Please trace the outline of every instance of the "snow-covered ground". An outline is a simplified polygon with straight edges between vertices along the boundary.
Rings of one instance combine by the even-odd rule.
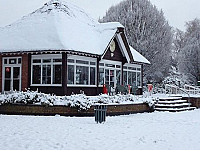
[[[49,117],[39,116],[16,116],[0,115],[0,149],[3,150],[26,150],[24,149],[33,150],[38,150],[36,149],[47,150],[55,149],[64,150],[103,150],[101,149],[110,150],[131,150],[135,149],[142,150],[195,150],[199,150],[200,144],[200,110],[194,110],[194,111],[174,113],[164,112],[163,113],[159,112],[138,114],[126,115],[124,116],[108,117],[104,124],[96,124],[93,117],[69,117],[53,116]]]

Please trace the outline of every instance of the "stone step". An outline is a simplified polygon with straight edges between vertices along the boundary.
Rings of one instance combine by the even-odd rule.
[[[159,98],[159,101],[170,101],[181,100],[183,98],[181,97],[162,97],[164,98]]]
[[[186,100],[172,100],[174,101],[170,100],[166,101],[168,100],[164,101],[159,101],[156,103],[161,104],[172,104],[185,103],[188,101]]]
[[[191,105],[190,103],[180,103],[178,104],[155,104],[155,107],[158,108],[158,107],[161,108],[165,108],[163,107],[168,108],[176,108],[187,107]]]
[[[173,112],[186,111],[193,110],[196,108],[194,107],[185,107],[183,108],[155,108],[156,111],[166,111]]]

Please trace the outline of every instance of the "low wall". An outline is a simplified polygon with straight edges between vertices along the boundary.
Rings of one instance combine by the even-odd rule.
[[[48,106],[36,105],[32,105],[12,104],[9,104],[5,105],[0,105],[0,114],[17,115],[44,115],[46,116],[51,115],[55,115],[57,114],[65,116],[94,116],[94,106],[87,110],[81,110],[81,111],[76,108],[73,108],[65,106]],[[110,116],[115,115],[119,115],[135,113],[152,112],[151,108],[147,105],[149,104],[124,104],[120,105],[108,105],[107,110],[107,115]]]
[[[182,99],[187,99],[192,105],[194,107],[200,108],[200,97],[192,97],[188,98],[187,96],[187,98],[185,97]]]

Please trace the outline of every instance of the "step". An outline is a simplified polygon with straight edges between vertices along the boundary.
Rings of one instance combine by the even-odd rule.
[[[195,107],[185,107],[183,108],[155,108],[156,111],[164,111],[175,112],[182,111],[193,110],[197,108]]]
[[[158,101],[158,104],[171,104],[182,103],[189,102],[186,100],[177,100],[171,101],[173,100],[167,101],[168,100],[164,101]]]
[[[171,100],[172,101],[177,100],[181,100],[183,98],[181,97],[162,97],[164,98],[159,98],[160,101],[164,101]]]
[[[181,103],[179,104],[155,104],[156,107],[181,107],[190,106],[192,104],[188,103]]]

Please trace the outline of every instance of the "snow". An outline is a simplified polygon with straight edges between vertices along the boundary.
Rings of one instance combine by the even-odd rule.
[[[134,49],[133,47],[129,46],[132,53],[132,54],[134,61],[148,64],[151,64],[147,59]]]
[[[33,150],[37,149],[46,150],[44,149],[53,150],[57,149],[62,150],[75,150],[79,149],[84,150],[88,149],[97,150],[107,149],[112,150],[134,150],[132,149],[147,150],[199,150],[200,144],[200,136],[199,132],[200,128],[200,117],[199,119],[200,110],[196,110],[190,111],[176,113],[162,112],[158,112],[128,115],[111,117],[107,117],[105,124],[96,124],[94,118],[95,117],[63,117],[58,115],[49,117],[39,116],[18,116],[0,115],[0,128],[1,132],[0,137],[0,149],[3,150],[13,149],[18,150]]]
[[[11,93],[4,94],[0,94],[0,105],[9,104],[26,104],[43,105],[47,105],[51,106],[56,105],[66,106],[79,108],[81,110],[85,110],[89,109],[92,105],[99,104],[117,105],[122,104],[137,104],[146,103],[150,105],[148,106],[152,106],[154,104],[153,100],[157,99],[154,97],[150,97],[144,96],[146,97],[141,96],[137,96],[130,94],[125,95],[119,94],[113,95],[115,96],[110,96],[106,94],[103,94],[95,96],[87,96],[84,94],[78,94],[67,96],[59,96],[41,93],[37,91],[31,91],[27,90],[26,92],[21,92],[15,91]]]
[[[72,50],[102,55],[110,41],[116,33],[118,27],[124,27],[119,23],[107,23],[101,24],[93,19],[80,8],[68,2],[60,0],[52,0],[46,4],[42,7],[34,12],[12,24],[3,28],[0,28],[0,42],[1,40],[0,48],[0,52],[25,51],[50,50]],[[55,2],[59,2],[56,6]]]

